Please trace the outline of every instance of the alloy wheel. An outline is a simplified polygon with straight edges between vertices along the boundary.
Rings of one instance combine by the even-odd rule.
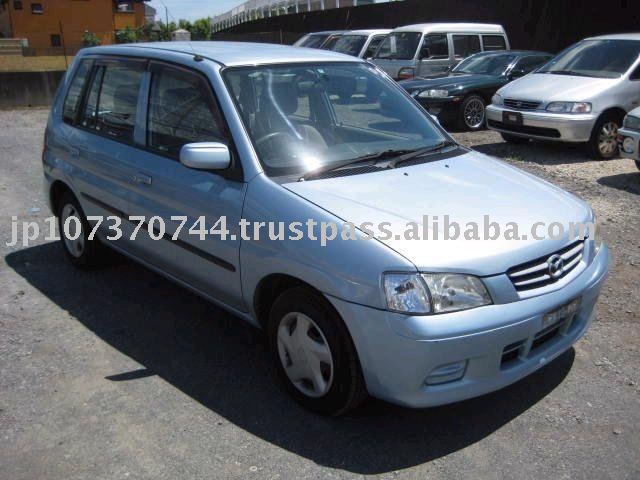
[[[277,332],[277,343],[279,358],[287,377],[298,390],[307,396],[315,398],[321,397],[329,391],[333,382],[334,370],[334,364],[332,354],[327,341],[319,326],[308,316],[299,312],[290,312],[281,319]]]
[[[601,154],[605,157],[613,156],[617,150],[618,146],[617,139],[618,125],[612,121],[604,123],[598,137],[598,148]]]
[[[85,239],[80,215],[73,204],[67,204],[62,208],[61,219],[61,225],[63,226],[68,223],[68,228],[70,234],[76,238],[74,239],[68,237],[65,232],[61,232],[64,244],[69,254],[76,258],[80,258],[84,252],[85,246]],[[67,221],[71,218],[76,218],[78,221]]]
[[[485,118],[485,109],[484,105],[480,99],[476,98],[472,98],[466,103],[463,115],[466,126],[471,129],[475,129],[479,128],[483,125]]]

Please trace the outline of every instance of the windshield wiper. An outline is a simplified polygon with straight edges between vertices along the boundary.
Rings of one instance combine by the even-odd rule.
[[[419,150],[412,150],[404,149],[402,150],[386,150],[374,154],[370,154],[338,162],[329,163],[313,170],[307,173],[300,178],[299,181],[303,181],[309,178],[311,178],[327,172],[337,170],[349,166],[363,163],[388,159],[388,158],[411,154]]]
[[[591,75],[580,72],[569,70],[560,70],[556,71],[550,71],[538,72],[541,73],[548,73],[558,75],[574,76],[591,77],[598,78],[597,76],[593,75]]]
[[[395,168],[399,165],[410,160],[423,156],[434,153],[438,152],[448,147],[452,147],[457,145],[456,143],[450,140],[446,140],[432,146],[409,153],[403,155],[398,157],[389,163],[388,168]]]

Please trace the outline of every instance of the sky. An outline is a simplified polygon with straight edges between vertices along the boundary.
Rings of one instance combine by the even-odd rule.
[[[165,4],[169,11],[169,21],[177,21],[180,19],[186,19],[192,21],[201,18],[212,17],[218,14],[223,13],[236,6],[244,2],[242,0],[152,0],[147,3],[157,10],[156,19],[165,21]]]

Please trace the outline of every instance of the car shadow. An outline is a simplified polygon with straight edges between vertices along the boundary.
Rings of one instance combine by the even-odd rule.
[[[638,195],[640,195],[640,171],[620,174],[602,177],[596,181],[601,185],[602,185]]]
[[[599,161],[589,158],[589,157],[583,145],[579,144],[533,141],[523,144],[514,144],[503,142],[474,145],[473,149],[479,152],[492,156],[504,158],[520,159],[542,165],[558,165],[584,163]]]
[[[128,260],[98,271],[86,272],[77,270],[68,264],[58,244],[50,243],[10,253],[6,258],[7,264],[31,285],[107,343],[143,366],[132,371],[111,371],[95,372],[109,382],[135,381],[156,374],[199,403],[255,436],[321,465],[361,474],[378,474],[422,464],[462,449],[486,437],[530,408],[559,385],[571,369],[575,355],[572,349],[538,372],[503,390],[475,399],[447,406],[421,410],[400,408],[381,401],[371,400],[345,417],[329,418],[317,416],[302,409],[276,386],[261,333],[244,322],[158,275]]]

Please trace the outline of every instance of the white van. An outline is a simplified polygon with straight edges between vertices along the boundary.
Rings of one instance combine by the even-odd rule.
[[[381,44],[372,61],[395,79],[399,80],[440,73],[445,71],[470,55],[483,51],[509,50],[510,46],[508,38],[502,26],[493,24],[457,23],[430,23],[426,24],[410,25],[394,29]]]

